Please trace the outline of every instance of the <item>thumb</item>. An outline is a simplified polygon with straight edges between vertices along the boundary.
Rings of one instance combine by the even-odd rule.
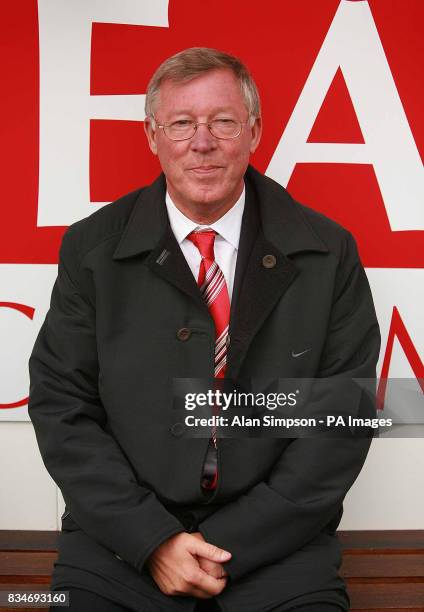
[[[189,552],[212,561],[218,562],[219,563],[228,561],[232,556],[230,552],[220,548],[212,544],[199,539],[197,537],[193,537],[188,548]]]

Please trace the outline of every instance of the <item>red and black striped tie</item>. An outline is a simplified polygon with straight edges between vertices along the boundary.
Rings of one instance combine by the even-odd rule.
[[[214,374],[215,378],[224,378],[227,365],[227,343],[230,313],[230,301],[226,282],[222,271],[215,260],[214,249],[214,243],[216,234],[215,230],[196,230],[190,233],[187,237],[198,249],[202,258],[199,271],[198,284],[215,324],[215,367]],[[211,478],[205,478],[203,484],[204,488],[215,489],[217,480],[217,468]],[[215,449],[217,448],[216,427],[212,426],[212,439]]]

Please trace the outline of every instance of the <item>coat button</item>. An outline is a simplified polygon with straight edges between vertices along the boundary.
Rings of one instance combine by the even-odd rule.
[[[180,328],[177,332],[177,338],[181,341],[186,341],[190,338],[191,334],[191,330],[189,328],[183,327],[184,328]]]
[[[266,268],[271,268],[275,267],[276,263],[276,258],[275,256],[271,254],[266,254],[262,259],[262,265]]]
[[[177,437],[181,436],[184,431],[184,424],[182,423],[175,423],[171,426],[170,430],[173,436]]]

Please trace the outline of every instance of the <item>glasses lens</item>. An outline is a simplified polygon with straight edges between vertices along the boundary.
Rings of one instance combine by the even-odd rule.
[[[240,123],[237,122],[231,119],[218,119],[211,122],[211,133],[218,138],[222,138],[224,139],[229,138],[233,138],[239,135],[241,127]]]
[[[168,126],[164,127],[166,134],[170,139],[177,140],[182,140],[187,139],[193,136],[195,132],[195,126],[194,122],[187,120],[179,120],[172,123]]]

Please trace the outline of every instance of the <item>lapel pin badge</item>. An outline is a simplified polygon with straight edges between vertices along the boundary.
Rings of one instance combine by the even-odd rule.
[[[170,251],[166,249],[164,249],[159,256],[156,261],[156,262],[158,265],[162,265],[170,254]]]

